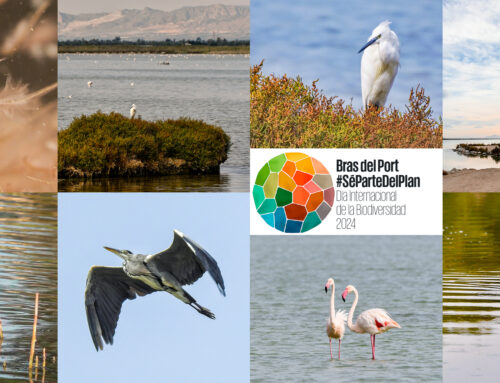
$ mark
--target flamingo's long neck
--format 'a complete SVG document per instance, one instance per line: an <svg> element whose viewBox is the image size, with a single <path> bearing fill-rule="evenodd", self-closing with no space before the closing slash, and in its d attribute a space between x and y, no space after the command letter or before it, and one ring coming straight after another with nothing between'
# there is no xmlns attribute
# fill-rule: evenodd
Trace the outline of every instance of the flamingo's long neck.
<svg viewBox="0 0 500 383"><path fill-rule="evenodd" d="M352 331L357 332L361 332L359 328L356 323L353 325L352 321L354 312L357 304L358 302L358 293L356 289L354 287L353 289L355 297L352 305L348 315L348 319L347 322L348 326Z"/></svg>
<svg viewBox="0 0 500 383"><path fill-rule="evenodd" d="M332 290L330 304L330 322L334 322L333 321L335 317L334 297L335 295L335 284L332 284Z"/></svg>

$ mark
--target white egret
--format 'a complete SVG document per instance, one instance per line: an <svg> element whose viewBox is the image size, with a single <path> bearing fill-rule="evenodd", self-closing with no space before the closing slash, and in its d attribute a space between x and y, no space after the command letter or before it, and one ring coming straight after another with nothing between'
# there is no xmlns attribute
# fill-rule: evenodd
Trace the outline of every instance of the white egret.
<svg viewBox="0 0 500 383"><path fill-rule="evenodd" d="M132 104L132 106L130 110L130 118L133 119L136 113L136 105L134 104Z"/></svg>
<svg viewBox="0 0 500 383"><path fill-rule="evenodd" d="M370 104L380 108L384 106L398 70L400 56L399 41L395 32L391 30L389 21L383 21L374 29L366 44L360 49L358 53L363 52L361 63L361 81L363 105L366 110Z"/></svg>
<svg viewBox="0 0 500 383"><path fill-rule="evenodd" d="M93 85L93 81L88 81L87 86L88 84L88 88L91 88Z"/></svg>

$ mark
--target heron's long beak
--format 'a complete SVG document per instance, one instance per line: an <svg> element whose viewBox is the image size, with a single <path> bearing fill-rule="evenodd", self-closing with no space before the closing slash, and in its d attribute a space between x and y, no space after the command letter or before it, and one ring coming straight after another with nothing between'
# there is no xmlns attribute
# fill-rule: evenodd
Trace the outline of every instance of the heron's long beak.
<svg viewBox="0 0 500 383"><path fill-rule="evenodd" d="M119 250L112 248L104 246L104 250L105 249L119 256L123 259L125 259L125 258L120 250Z"/></svg>
<svg viewBox="0 0 500 383"><path fill-rule="evenodd" d="M380 37L381 36L376 36L376 37L368 41L358 52L358 54L365 50L368 47L377 41Z"/></svg>

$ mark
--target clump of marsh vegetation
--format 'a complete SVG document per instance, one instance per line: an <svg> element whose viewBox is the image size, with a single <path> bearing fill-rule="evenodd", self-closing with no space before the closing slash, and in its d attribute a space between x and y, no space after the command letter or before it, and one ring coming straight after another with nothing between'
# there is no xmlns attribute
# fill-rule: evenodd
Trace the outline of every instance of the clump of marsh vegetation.
<svg viewBox="0 0 500 383"><path fill-rule="evenodd" d="M433 119L429 96L425 96L424 89L420 87L411 90L406 111L402 112L392 107L380 109L370 108L365 112L358 111L337 97L326 97L316 86L316 81L309 86L303 83L300 77L290 79L285 75L281 77L262 74L263 62L251 68L251 148L278 148L299 147L324 148L442 148L442 121Z"/></svg>
<svg viewBox="0 0 500 383"><path fill-rule="evenodd" d="M500 143L490 144L474 143L476 144L467 144L463 143L458 145L454 150L459 153L467 156L474 157L480 156L481 157L486 157L490 156L495 159L500 159Z"/></svg>
<svg viewBox="0 0 500 383"><path fill-rule="evenodd" d="M106 114L99 111L89 116L83 115L74 119L68 128L58 133L58 170L60 178L81 177L101 177L153 175L218 173L220 164L226 160L230 144L230 139L221 128L207 124L202 121L185 118L174 120L147 121L142 119L131 119L117 113Z"/></svg>

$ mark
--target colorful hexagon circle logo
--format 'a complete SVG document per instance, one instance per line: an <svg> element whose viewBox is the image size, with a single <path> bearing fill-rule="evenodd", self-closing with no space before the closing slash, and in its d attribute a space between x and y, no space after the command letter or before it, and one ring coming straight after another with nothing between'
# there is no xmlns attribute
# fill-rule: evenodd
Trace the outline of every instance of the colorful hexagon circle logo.
<svg viewBox="0 0 500 383"><path fill-rule="evenodd" d="M320 161L303 153L292 152L278 155L266 163L259 171L253 189L253 197L257 211L267 224L282 232L291 233L301 233L306 232L319 225L326 217L332 208L334 200L334 189L331 175Z"/></svg>

